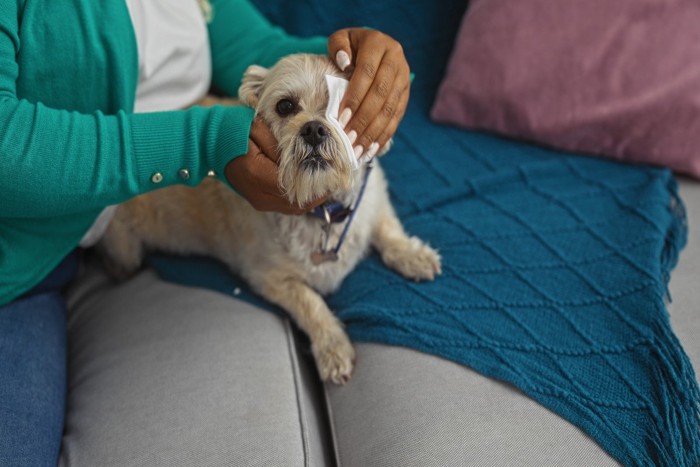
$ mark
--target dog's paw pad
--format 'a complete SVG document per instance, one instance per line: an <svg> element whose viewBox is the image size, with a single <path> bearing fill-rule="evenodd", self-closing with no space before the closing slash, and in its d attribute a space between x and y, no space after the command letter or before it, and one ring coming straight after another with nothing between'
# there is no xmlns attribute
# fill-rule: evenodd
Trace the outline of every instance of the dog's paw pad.
<svg viewBox="0 0 700 467"><path fill-rule="evenodd" d="M387 265L401 274L405 277L416 281L433 280L436 276L441 274L441 258L437 251L425 244L419 239L412 236L409 240L401 245L385 250L382 254L382 258Z"/></svg>
<svg viewBox="0 0 700 467"><path fill-rule="evenodd" d="M335 336L324 343L320 345L314 345L313 351L320 375L323 381L330 381L336 384L344 385L350 380L354 368L355 356L354 348L347 337L344 332L340 331L340 335Z"/></svg>

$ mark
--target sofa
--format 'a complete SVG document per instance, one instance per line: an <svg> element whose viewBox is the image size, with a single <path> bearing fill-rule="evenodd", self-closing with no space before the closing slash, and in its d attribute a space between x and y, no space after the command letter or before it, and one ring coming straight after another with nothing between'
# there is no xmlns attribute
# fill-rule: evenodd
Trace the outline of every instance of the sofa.
<svg viewBox="0 0 700 467"><path fill-rule="evenodd" d="M320 383L306 339L283 314L270 313L253 302L242 300L238 289L225 293L163 280L163 271L148 267L126 283L113 283L94 260L88 260L79 280L69 291L69 402L60 465L139 466L193 465L200 466L414 466L519 465L607 466L619 464L584 431L510 385L443 358L407 348L369 342L356 342L357 364L352 380L344 386ZM269 18L298 34L327 33L338 27L359 24L383 30L402 41L410 63L429 63L436 71L415 70L421 91L417 92L408 111L427 113L438 89L467 3L460 1L379 2L363 1L352 4L309 0L304 2L256 2ZM700 268L700 232L694 222L700 217L700 183L689 177L679 176L680 192L689 220L689 240L669 283L671 325L694 367L700 368L700 320L695 312L700 306L696 283ZM521 145L517 141L489 135L491 147ZM387 158L411 157L390 153Z"/></svg>

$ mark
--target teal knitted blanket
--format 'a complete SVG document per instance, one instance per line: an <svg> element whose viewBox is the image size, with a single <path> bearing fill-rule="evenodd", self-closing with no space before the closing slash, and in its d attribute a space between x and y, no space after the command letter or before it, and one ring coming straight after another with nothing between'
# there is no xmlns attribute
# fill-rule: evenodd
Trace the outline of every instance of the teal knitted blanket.
<svg viewBox="0 0 700 467"><path fill-rule="evenodd" d="M464 4L463 0L445 0L438 9L431 0L418 0L408 8L401 1L360 1L355 9L335 0L305 0L302 15L296 2L262 0L257 4L273 19L297 34L326 33L340 26L360 23L386 30L401 40L417 77L413 85L411 105L395 139L394 149L382 161L389 180L392 200L408 232L428 240L443 256L443 275L433 282L417 284L406 280L384 267L376 256L369 257L345 281L340 291L327 299L355 341L370 341L413 348L464 364L488 376L506 381L588 432L607 452L626 465L698 466L700 462L700 394L693 368L671 329L664 302L669 274L686 240L685 216L672 174L665 170L631 166L563 153L433 124L427 116ZM151 260L166 279L209 287L231 294L240 287L240 297L267 306L215 262L159 256Z"/></svg>

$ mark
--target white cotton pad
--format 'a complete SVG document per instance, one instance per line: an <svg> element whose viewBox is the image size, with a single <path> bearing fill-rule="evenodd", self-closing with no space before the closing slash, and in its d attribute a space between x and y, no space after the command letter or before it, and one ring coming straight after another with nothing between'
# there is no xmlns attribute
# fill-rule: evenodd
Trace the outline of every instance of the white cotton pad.
<svg viewBox="0 0 700 467"><path fill-rule="evenodd" d="M330 75L325 76L329 94L329 101L325 116L328 121L340 135L344 148L344 152L354 170L358 169L361 164L355 156L352 145L347 135L338 120L340 110L339 108L341 99L342 99L350 82L346 79Z"/></svg>

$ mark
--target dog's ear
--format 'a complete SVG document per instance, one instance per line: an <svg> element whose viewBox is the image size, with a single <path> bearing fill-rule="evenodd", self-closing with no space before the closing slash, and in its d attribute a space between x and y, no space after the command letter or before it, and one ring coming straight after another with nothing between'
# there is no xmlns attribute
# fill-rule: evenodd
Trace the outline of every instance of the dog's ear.
<svg viewBox="0 0 700 467"><path fill-rule="evenodd" d="M261 88L269 69L256 65L251 65L245 72L242 81L242 83L238 91L239 98L243 104L254 108L257 106Z"/></svg>

